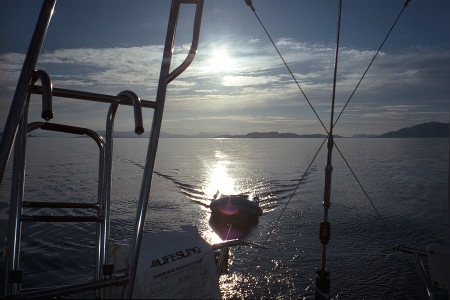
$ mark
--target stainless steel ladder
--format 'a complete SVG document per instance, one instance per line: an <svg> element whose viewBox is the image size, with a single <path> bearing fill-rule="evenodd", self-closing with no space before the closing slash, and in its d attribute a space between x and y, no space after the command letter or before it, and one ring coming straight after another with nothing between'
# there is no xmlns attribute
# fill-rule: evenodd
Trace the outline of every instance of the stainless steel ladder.
<svg viewBox="0 0 450 300"><path fill-rule="evenodd" d="M124 287L122 296L127 299L132 297L146 213L163 114L166 93L168 84L184 71L192 62L197 51L204 0L172 0L167 32L157 92L156 101L141 100L136 94L130 91L123 91L116 96L64 89L53 87L49 75L44 71L35 68L57 0L44 0L25 60L0 142L0 185L3 180L10 155L14 148L14 157L11 188L10 209L8 231L5 296L33 298L44 298L68 295L96 289L96 296L102 296L102 288L119 285ZM92 203L24 201L25 158L28 133L36 129L55 131L89 136L96 142L99 149L99 164L97 201ZM94 278L88 279L82 283L69 286L35 289L28 291L21 288L22 277L25 276L20 269L20 254L21 228L23 222L93 222L97 223L96 234L96 253ZM135 132L140 135L143 131L142 108L154 109L149 142L134 224L134 229L128 259L128 268L125 274L114 274L112 265L108 263L108 247L112 174L112 157L114 118L119 105L134 106ZM52 117L52 97L61 97L76 100L95 101L111 104L107 116L105 139L95 131L85 128L48 122ZM186 59L172 71L170 71L177 22L181 4L194 4L196 8L193 29L191 47ZM95 211L89 215L52 216L32 215L23 213L27 208L77 208ZM36 122L28 124L28 107L32 93L42 95L42 117L46 122ZM35 85L40 80L41 85Z"/></svg>

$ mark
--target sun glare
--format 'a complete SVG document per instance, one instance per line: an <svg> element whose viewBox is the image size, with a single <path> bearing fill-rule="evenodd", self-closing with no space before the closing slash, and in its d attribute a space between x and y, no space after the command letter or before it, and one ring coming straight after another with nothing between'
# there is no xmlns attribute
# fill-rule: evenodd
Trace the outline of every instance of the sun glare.
<svg viewBox="0 0 450 300"><path fill-rule="evenodd" d="M233 178L228 174L227 165L230 162L223 161L219 161L211 168L208 180L208 184L205 190L205 194L212 196L218 191L222 192L224 194L232 194L236 193L235 188L235 182Z"/></svg>
<svg viewBox="0 0 450 300"><path fill-rule="evenodd" d="M227 50L225 49L217 49L215 50L214 50L209 60L208 60L206 68L210 71L213 72L223 72L228 71L231 69L232 65L232 60L229 55Z"/></svg>

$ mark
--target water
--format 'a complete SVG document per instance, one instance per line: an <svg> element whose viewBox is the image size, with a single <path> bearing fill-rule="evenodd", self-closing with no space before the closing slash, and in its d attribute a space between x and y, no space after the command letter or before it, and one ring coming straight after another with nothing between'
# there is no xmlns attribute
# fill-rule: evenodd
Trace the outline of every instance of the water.
<svg viewBox="0 0 450 300"><path fill-rule="evenodd" d="M250 246L232 249L229 274L221 277L221 289L224 298L313 298L314 270L319 267L322 247L318 236L319 224L323 217L322 199L326 150L323 146L315 160L311 162L323 141L319 139L161 139L158 152L145 230L152 231L195 224L207 242L217 243L227 236L241 236L246 241L264 245L265 249ZM327 265L331 275L331 287L333 299L423 299L423 293L411 257L390 250L393 245L398 244L424 249L431 243L445 243L448 172L448 139L336 139L337 145L378 211L378 215L336 149L333 156L332 203L329 214L331 226L331 241L327 248ZM30 138L29 143L25 198L49 201L95 201L98 157L94 143L88 139L74 138ZM46 279L43 284L75 282L92 273L88 269L93 263L93 225L28 223L23 226L22 267L25 271L23 287L32 287ZM130 239L147 147L147 139L117 139L115 144L113 185L111 239L117 242L126 242ZM240 192L258 192L264 212L257 223L247 228L217 228L210 220L208 201L218 189L225 193ZM0 188L0 215L7 216L9 176ZM438 292L436 299L447 299L446 295ZM37 275L41 269L50 269L43 275ZM68 211L59 210L52 213L61 214Z"/></svg>

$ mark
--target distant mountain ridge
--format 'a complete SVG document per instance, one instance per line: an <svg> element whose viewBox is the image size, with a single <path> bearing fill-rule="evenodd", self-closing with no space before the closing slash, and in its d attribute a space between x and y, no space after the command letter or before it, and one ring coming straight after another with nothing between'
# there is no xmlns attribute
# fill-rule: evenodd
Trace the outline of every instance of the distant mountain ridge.
<svg viewBox="0 0 450 300"><path fill-rule="evenodd" d="M449 123L429 122L398 130L389 132L379 135L356 134L351 137L353 138L449 138ZM216 136L216 138L324 138L327 136L323 134L310 134L302 135L291 133L265 132L253 132L243 135L224 135ZM342 136L335 135L336 138L342 138Z"/></svg>
<svg viewBox="0 0 450 300"><path fill-rule="evenodd" d="M449 137L449 123L430 122L416 125L408 128L403 128L399 130L385 133L377 137L388 138L430 138Z"/></svg>
<svg viewBox="0 0 450 300"><path fill-rule="evenodd" d="M243 135L220 135L215 137L218 138L322 138L326 137L326 135L320 134L314 134L300 135L292 133L267 132L254 132Z"/></svg>
<svg viewBox="0 0 450 300"><path fill-rule="evenodd" d="M352 138L449 138L449 123L433 122L428 122L397 130L378 135L360 134L353 135ZM235 135L201 132L194 135L184 135L172 134L161 132L160 137L163 138L324 138L327 136L323 134L300 134L290 133L268 132L253 132L242 135ZM125 132L118 131L114 133L114 137L125 138L136 138L134 137L148 138L150 133L147 131L140 136L131 131ZM62 136L62 133L41 132L37 133L33 132L30 136L40 137L42 136L55 137ZM98 133L104 136L105 132L103 130ZM342 138L342 136L335 135L336 138ZM0 132L0 137L2 133Z"/></svg>

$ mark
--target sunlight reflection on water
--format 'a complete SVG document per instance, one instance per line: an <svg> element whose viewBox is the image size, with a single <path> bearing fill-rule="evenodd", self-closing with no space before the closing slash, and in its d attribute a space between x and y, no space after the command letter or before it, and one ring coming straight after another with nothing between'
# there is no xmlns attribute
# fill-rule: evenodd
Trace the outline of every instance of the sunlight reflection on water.
<svg viewBox="0 0 450 300"><path fill-rule="evenodd" d="M215 151L215 158L218 159L212 166L209 166L209 173L206 181L206 185L204 189L204 193L209 197L212 198L214 194L219 191L224 194L236 194L236 189L235 182L234 178L230 176L228 168L231 163L221 151Z"/></svg>

